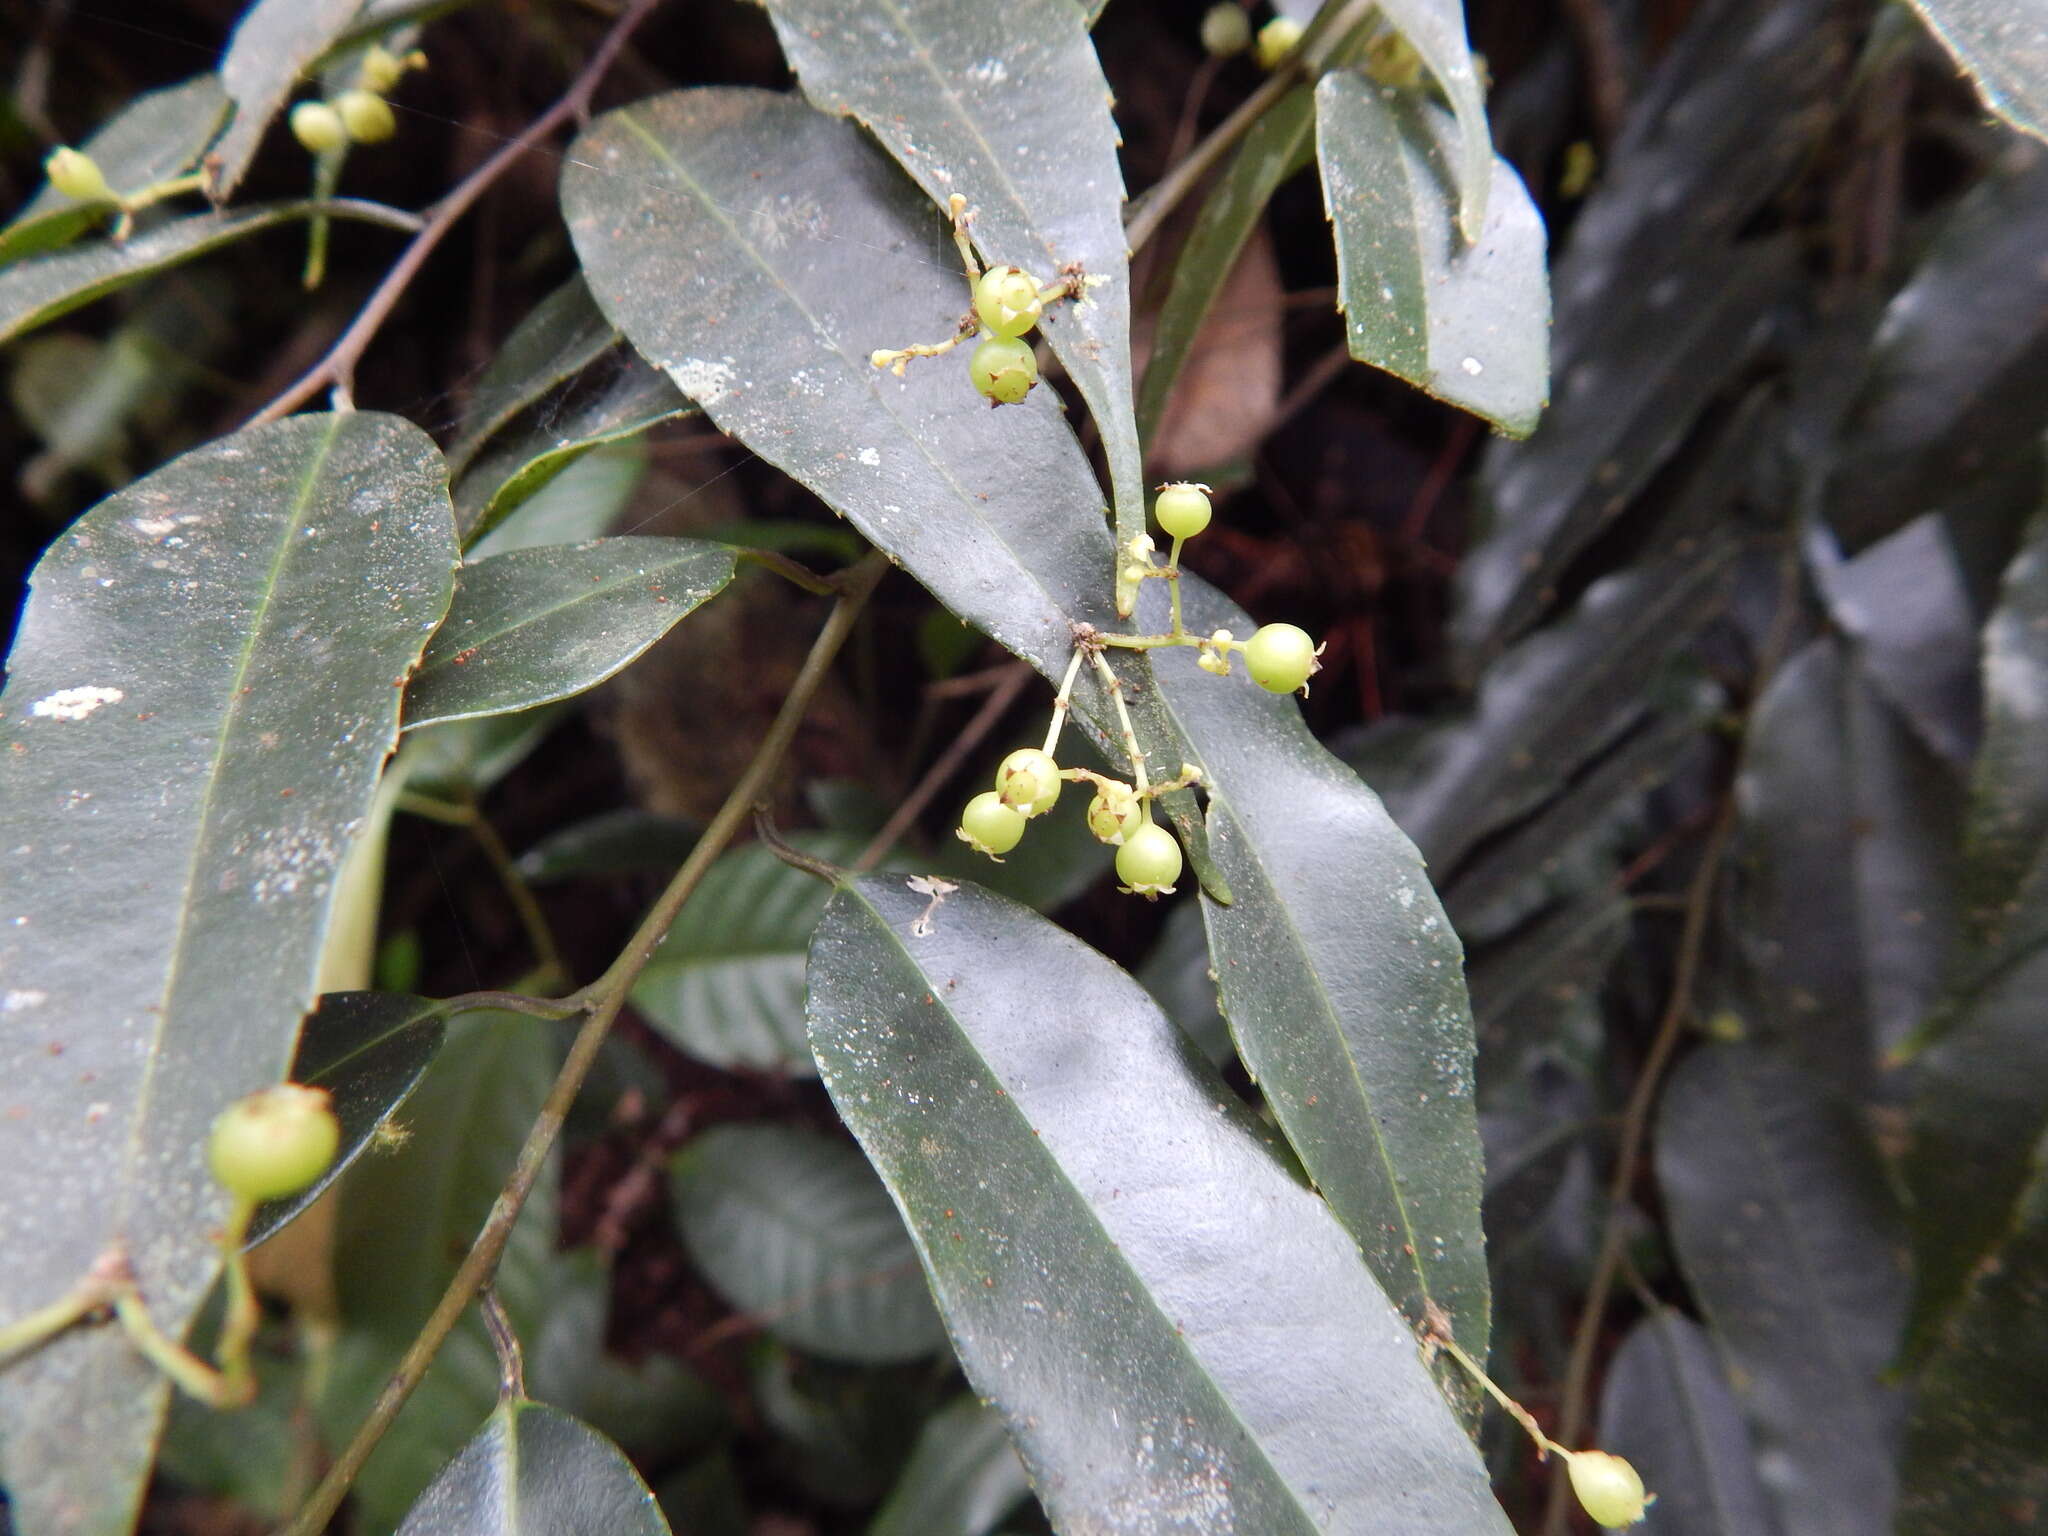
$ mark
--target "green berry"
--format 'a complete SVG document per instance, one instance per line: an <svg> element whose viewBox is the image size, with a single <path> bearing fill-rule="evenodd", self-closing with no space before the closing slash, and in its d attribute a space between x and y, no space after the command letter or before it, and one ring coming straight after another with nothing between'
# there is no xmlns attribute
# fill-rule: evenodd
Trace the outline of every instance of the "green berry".
<svg viewBox="0 0 2048 1536"><path fill-rule="evenodd" d="M1026 828L1026 817L1022 812L1004 803L994 791L974 795L965 808L956 834L978 852L995 859L1017 846Z"/></svg>
<svg viewBox="0 0 2048 1536"><path fill-rule="evenodd" d="M1257 33L1255 54L1260 67L1269 71L1276 68L1291 53L1303 35L1302 25L1281 15L1270 20Z"/></svg>
<svg viewBox="0 0 2048 1536"><path fill-rule="evenodd" d="M1600 1525L1611 1529L1641 1523L1648 1505L1655 1502L1654 1495L1647 1495L1641 1477L1627 1460L1599 1450L1565 1452L1571 1484L1584 1509Z"/></svg>
<svg viewBox="0 0 2048 1536"><path fill-rule="evenodd" d="M996 792L1002 803L1019 811L1027 818L1034 818L1052 809L1063 787L1059 766L1050 754L1035 748L1024 748L1011 752L998 767L995 777Z"/></svg>
<svg viewBox="0 0 2048 1536"><path fill-rule="evenodd" d="M1303 688L1311 676L1320 669L1317 646L1306 632L1294 625L1279 623L1262 626L1246 644L1244 654L1247 669L1260 686L1274 693L1291 693Z"/></svg>
<svg viewBox="0 0 2048 1536"><path fill-rule="evenodd" d="M340 1128L325 1090L293 1083L284 1083L252 1093L228 1106L214 1121L208 1145L208 1161L216 1180L239 1201L257 1203L295 1194L311 1185L332 1166L339 1146Z"/></svg>
<svg viewBox="0 0 2048 1536"><path fill-rule="evenodd" d="M341 116L330 104L318 101L304 101L293 107L289 117L289 125L295 137L309 153L324 154L338 149L348 142L350 136Z"/></svg>
<svg viewBox="0 0 2048 1536"><path fill-rule="evenodd" d="M335 98L332 104L352 140L366 145L390 139L396 133L396 121L389 104L373 91L352 88Z"/></svg>
<svg viewBox="0 0 2048 1536"><path fill-rule="evenodd" d="M405 72L408 63L379 45L374 45L365 52L358 69L358 82L368 91L379 94L387 93L397 85Z"/></svg>
<svg viewBox="0 0 2048 1536"><path fill-rule="evenodd" d="M1020 402L1038 382L1038 369L1032 347L1021 339L1006 337L991 337L980 341L970 359L970 375L977 391L1000 405Z"/></svg>
<svg viewBox="0 0 2048 1536"><path fill-rule="evenodd" d="M60 147L49 155L43 165L50 184L63 195L82 202L106 202L116 200L99 167L89 156L69 147Z"/></svg>
<svg viewBox="0 0 2048 1536"><path fill-rule="evenodd" d="M1203 532L1211 521L1212 509L1206 486L1187 483L1176 483L1161 487L1154 505L1154 515L1161 529L1172 538L1181 539L1191 538Z"/></svg>
<svg viewBox="0 0 2048 1536"><path fill-rule="evenodd" d="M1200 26L1200 38L1205 49L1212 55L1220 58L1232 56L1243 51L1251 42L1251 29L1249 20L1242 6L1227 1L1213 6L1204 14Z"/></svg>
<svg viewBox="0 0 2048 1536"><path fill-rule="evenodd" d="M982 326L995 337L1013 339L1023 337L1040 319L1043 308L1037 281L1015 266L990 267L975 284L974 308Z"/></svg>
<svg viewBox="0 0 2048 1536"><path fill-rule="evenodd" d="M1183 857L1179 846L1170 833L1155 823L1148 822L1138 827L1127 836L1116 857L1115 866L1127 892L1151 898L1171 894L1183 868Z"/></svg>
<svg viewBox="0 0 2048 1536"><path fill-rule="evenodd" d="M1130 786L1117 781L1110 781L1098 789L1089 806L1086 819L1090 831L1100 841L1108 845L1121 847L1132 833L1144 824L1143 812L1134 790Z"/></svg>

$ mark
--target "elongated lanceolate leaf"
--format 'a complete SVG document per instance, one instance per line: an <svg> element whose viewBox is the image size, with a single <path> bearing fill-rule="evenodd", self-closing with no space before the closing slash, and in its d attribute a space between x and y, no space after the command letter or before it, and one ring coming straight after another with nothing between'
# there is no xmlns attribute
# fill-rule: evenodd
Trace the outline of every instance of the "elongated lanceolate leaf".
<svg viewBox="0 0 2048 1536"><path fill-rule="evenodd" d="M1657 1169L1683 1271L1730 1366L1739 1400L1756 1436L1763 1480L1785 1536L1864 1536L1887 1529L1896 1485L1896 1452L1904 1395L1884 1382L1905 1300L1897 1211L1861 1125L1818 1081L1745 1044L1702 1047L1681 1065L1665 1092L1657 1130Z"/></svg>
<svg viewBox="0 0 2048 1536"><path fill-rule="evenodd" d="M521 710L581 693L615 674L731 580L736 563L733 549L697 540L623 537L513 551L463 567L448 615L429 645L407 693L406 727Z"/></svg>
<svg viewBox="0 0 2048 1536"><path fill-rule="evenodd" d="M58 1299L111 1247L127 1254L160 1327L179 1337L218 1265L212 1233L226 1207L204 1164L207 1127L226 1102L284 1076L313 988L336 873L372 802L380 766L396 739L398 687L449 601L454 535L439 455L425 435L392 416L306 415L243 432L181 457L88 513L37 566L0 713L0 1003L0 1319ZM165 1401L161 1380L110 1327L76 1330L0 1368L0 1463L18 1528L31 1536L127 1530ZM93 1446L94 1476L76 1477L75 1447Z"/></svg>
<svg viewBox="0 0 2048 1536"><path fill-rule="evenodd" d="M1349 73L1332 72L1316 88L1317 145L1327 213L1335 228L1339 291L1351 354L1495 423L1518 438L1530 434L1549 396L1549 300L1543 220L1511 167L1498 166L1484 224L1468 245L1452 219L1456 127L1451 116L1418 97Z"/></svg>
<svg viewBox="0 0 2048 1536"><path fill-rule="evenodd" d="M398 1528L400 1536L668 1536L669 1528L649 1490L618 1447L574 1417L528 1399L506 1400L413 1506Z"/></svg>
<svg viewBox="0 0 2048 1536"><path fill-rule="evenodd" d="M2048 15L2012 0L1909 0L1910 4L1976 85L1989 108L2016 128L2048 140Z"/></svg>
<svg viewBox="0 0 2048 1536"><path fill-rule="evenodd" d="M236 112L216 151L219 157L218 185L223 196L240 184L267 128L290 95L295 82L342 33L361 8L360 0L258 0L238 24L220 68L220 78Z"/></svg>
<svg viewBox="0 0 2048 1536"><path fill-rule="evenodd" d="M1110 93L1082 16L1071 0L1014 0L999 6L976 0L769 0L768 10L803 91L820 107L861 121L939 206L962 194L974 213L973 238L987 263L1017 265L1047 285L1076 262L1091 280L1084 300L1052 306L1042 324L1043 335L1076 383L1098 424L1110 464L1119 544L1144 531L1146 510L1129 361L1130 291L1122 212L1124 193ZM945 337L940 331L884 337L874 345L888 348ZM965 309L963 283L954 310Z"/></svg>
<svg viewBox="0 0 2048 1536"><path fill-rule="evenodd" d="M970 1382L1002 1412L1056 1529L1080 1533L1144 1520L1156 1532L1403 1536L1507 1532L1476 1455L1420 1361L1413 1335L1361 1265L1354 1241L1295 1177L1273 1139L1127 975L1030 911L965 885L936 908L898 876L866 877L834 893L811 949L810 1032L826 1084L906 1217Z"/></svg>
<svg viewBox="0 0 2048 1536"><path fill-rule="evenodd" d="M968 1394L956 1399L926 1420L911 1456L890 1495L868 1529L868 1536L984 1536L1029 1494L1029 1483L999 1414Z"/></svg>
<svg viewBox="0 0 2048 1536"><path fill-rule="evenodd" d="M479 379L463 419L461 431L446 453L452 475L459 477L487 438L563 382L584 369L619 340L617 329L599 311L580 275L566 281L535 306L511 332Z"/></svg>

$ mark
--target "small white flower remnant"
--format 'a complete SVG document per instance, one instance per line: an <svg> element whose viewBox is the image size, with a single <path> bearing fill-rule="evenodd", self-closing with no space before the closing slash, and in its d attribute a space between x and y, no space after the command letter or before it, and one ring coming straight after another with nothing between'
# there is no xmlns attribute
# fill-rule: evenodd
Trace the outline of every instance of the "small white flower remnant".
<svg viewBox="0 0 2048 1536"><path fill-rule="evenodd" d="M104 705L120 701L124 696L123 691L117 688L87 685L59 690L33 704L30 711L33 716L65 721L83 720Z"/></svg>
<svg viewBox="0 0 2048 1536"><path fill-rule="evenodd" d="M906 881L907 887L914 892L929 896L931 902L911 925L909 931L913 937L921 938L930 936L934 931L933 918L946 897L958 890L958 884L935 876L911 876Z"/></svg>

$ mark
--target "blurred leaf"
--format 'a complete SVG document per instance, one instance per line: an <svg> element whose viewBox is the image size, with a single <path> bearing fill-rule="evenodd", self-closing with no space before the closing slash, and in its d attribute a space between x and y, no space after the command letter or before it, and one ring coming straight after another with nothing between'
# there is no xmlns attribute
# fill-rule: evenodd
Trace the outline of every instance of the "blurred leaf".
<svg viewBox="0 0 2048 1536"><path fill-rule="evenodd" d="M729 1453L721 1450L705 1456L665 1479L658 1490L658 1500L672 1527L686 1536L748 1536L749 1526L745 1498Z"/></svg>
<svg viewBox="0 0 2048 1536"><path fill-rule="evenodd" d="M405 1515L399 1536L669 1536L669 1528L651 1493L620 1449L593 1429L561 1410L523 1399L511 1399L503 1403Z"/></svg>
<svg viewBox="0 0 2048 1536"><path fill-rule="evenodd" d="M686 539L623 537L509 552L461 567L454 599L406 688L406 728L455 719L515 712L576 695L616 674L732 579L736 555L727 547Z"/></svg>
<svg viewBox="0 0 2048 1536"><path fill-rule="evenodd" d="M1762 1479L1785 1536L1864 1536L1887 1528L1896 1488L1896 1452L1904 1396L1884 1382L1906 1299L1897 1208L1863 1127L1826 1085L1746 1044L1701 1046L1680 1065L1664 1092L1656 1129L1658 1177L1683 1272L1728 1362L1737 1398L1756 1435Z"/></svg>
<svg viewBox="0 0 2048 1536"><path fill-rule="evenodd" d="M184 173L197 164L226 114L228 103L217 77L211 73L137 96L78 147L96 163L115 192L133 194ZM0 231L0 265L65 244L110 215L106 206L81 203L47 185Z"/></svg>
<svg viewBox="0 0 2048 1536"><path fill-rule="evenodd" d="M1147 506L1132 397L1129 271L1123 216L1124 188L1109 89L1082 16L1070 0L1007 0L999 9L976 0L767 0L779 39L806 96L823 110L853 117L871 132L936 204L962 194L974 216L971 234L986 263L1016 265L1048 285L1075 264L1091 280L1083 300L1049 306L1039 331L1077 386L1100 432L1114 488L1117 543L1145 531ZM943 321L936 330L880 333L867 349L945 339ZM968 308L965 281L955 290L954 315Z"/></svg>
<svg viewBox="0 0 2048 1536"><path fill-rule="evenodd" d="M233 1501L268 1522L280 1524L291 1513L293 1457L300 1443L293 1427L294 1399L300 1388L300 1364L257 1349L251 1359L258 1386L256 1401L235 1413L231 1431L224 1433L222 1415L183 1393L173 1393L156 1472L187 1490Z"/></svg>
<svg viewBox="0 0 2048 1536"><path fill-rule="evenodd" d="M431 793L468 792L471 796L489 788L513 770L565 716L568 706L555 703L513 714L452 721L407 732L389 771L408 787Z"/></svg>
<svg viewBox="0 0 2048 1536"><path fill-rule="evenodd" d="M1661 1536L1771 1536L1777 1526L1759 1479L1755 1455L1740 1409L1705 1329L1676 1312L1661 1310L1636 1322L1608 1363L1600 1408L1599 1445L1632 1462L1656 1497L1653 1529Z"/></svg>
<svg viewBox="0 0 2048 1536"><path fill-rule="evenodd" d="M529 494L506 504L506 516L493 521L488 531L465 548L465 559L471 563L519 550L583 543L604 536L615 524L646 477L650 454L647 443L639 437L628 437L593 448L565 454L547 479ZM462 515L461 496L470 481L456 485L458 526Z"/></svg>
<svg viewBox="0 0 2048 1536"><path fill-rule="evenodd" d="M0 702L0 913L0 969L9 1028L0 1034L0 1073L10 1110L0 1116L0 1318L58 1300L114 1242L131 1256L159 1327L181 1337L217 1266L211 1233L227 1209L203 1158L208 1126L224 1103L281 1077L310 1004L338 866L369 807L396 727L396 688L448 601L453 532L437 451L421 432L395 417L366 413L303 416L236 434L181 457L87 513L37 565ZM21 1526L37 1533L113 1530L131 1519L163 1410L166 1383L113 1329L75 1330L9 1366L0 1404L0 1467ZM94 1477L75 1476L80 1437L94 1447Z"/></svg>
<svg viewBox="0 0 2048 1536"><path fill-rule="evenodd" d="M790 1124L734 1124L715 1127L694 1137L669 1164L677 1226L693 1260L728 1303L790 1346L836 1360L873 1364L919 1359L942 1349L945 1337L909 1241L885 1191L853 1146Z"/></svg>
<svg viewBox="0 0 2048 1536"><path fill-rule="evenodd" d="M1316 87L1317 148L1327 213L1335 227L1339 293L1351 354L1522 437L1532 432L1549 394L1549 306L1543 221L1512 168L1502 161L1495 171L1491 199L1480 179L1472 202L1488 211L1472 245L1465 244L1452 218L1457 128L1451 115L1421 99L1346 72L1331 72Z"/></svg>
<svg viewBox="0 0 2048 1536"><path fill-rule="evenodd" d="M1030 1493L1028 1478L999 1415L969 1394L957 1398L925 1421L910 1461L868 1528L867 1536L985 1536Z"/></svg>
<svg viewBox="0 0 2048 1536"><path fill-rule="evenodd" d="M2007 0L1908 0L1916 12L1977 87L1987 106L2011 125L2038 138L2048 138L2048 27L2041 18Z"/></svg>
<svg viewBox="0 0 2048 1536"><path fill-rule="evenodd" d="M560 285L531 310L509 334L477 382L458 434L446 453L452 477L460 478L486 439L562 383L582 371L619 342L618 332L598 309L579 274Z"/></svg>
<svg viewBox="0 0 2048 1536"><path fill-rule="evenodd" d="M954 893L919 927L929 900L896 877L868 877L835 891L812 946L811 1037L828 1087L904 1211L971 1384L1002 1412L1056 1528L1082 1529L1117 1511L1168 1511L1189 1528L1262 1532L1507 1532L1477 1458L1420 1361L1414 1337L1359 1263L1355 1243L1290 1171L1272 1138L1125 974L1050 924L970 885Z"/></svg>
<svg viewBox="0 0 2048 1536"><path fill-rule="evenodd" d="M1473 956L1467 970L1479 1044L1479 1085L1482 1102L1488 1102L1491 1084L1516 1079L1536 1053L1570 1059L1583 1054L1582 1041L1599 1033L1598 991L1628 938L1632 912L1628 898L1608 888L1556 906Z"/></svg>
<svg viewBox="0 0 2048 1536"><path fill-rule="evenodd" d="M249 206L236 211L193 214L156 224L122 243L104 241L47 255L0 269L0 342L6 342L110 293L252 234L317 213L409 229L409 217L375 204L345 198L320 202L296 202Z"/></svg>
<svg viewBox="0 0 2048 1536"><path fill-rule="evenodd" d="M236 110L217 147L219 195L224 198L241 182L272 120L282 108L298 79L341 35L361 7L361 0L257 0L239 21L220 67L220 79Z"/></svg>
<svg viewBox="0 0 2048 1536"><path fill-rule="evenodd" d="M44 451L23 465L17 483L30 501L48 501L63 476L75 469L89 469L106 487L118 489L132 477L128 459L129 422L142 404L165 397L170 382L162 358L142 337L124 330L102 340L66 331L31 337L18 348L9 382L10 404L45 445Z"/></svg>
<svg viewBox="0 0 2048 1536"><path fill-rule="evenodd" d="M918 1427L932 1412L940 1379L928 1366L892 1370L832 1364L800 1355L766 1339L753 1349L748 1378L754 1404L771 1438L765 1461L777 1487L795 1487L819 1502L843 1511L873 1505L883 1496L909 1456Z"/></svg>
<svg viewBox="0 0 2048 1536"><path fill-rule="evenodd" d="M695 823L630 807L604 812L551 833L520 856L517 867L524 878L535 884L585 876L643 872L669 872L677 868L695 845L700 829Z"/></svg>
<svg viewBox="0 0 2048 1536"><path fill-rule="evenodd" d="M1139 392L1137 418L1141 439L1149 446L1156 435L1174 385L1212 307L1260 220L1274 191L1313 158L1316 121L1314 92L1303 86L1283 96L1254 122L1221 179L1210 193L1175 262L1171 286L1160 314Z"/></svg>

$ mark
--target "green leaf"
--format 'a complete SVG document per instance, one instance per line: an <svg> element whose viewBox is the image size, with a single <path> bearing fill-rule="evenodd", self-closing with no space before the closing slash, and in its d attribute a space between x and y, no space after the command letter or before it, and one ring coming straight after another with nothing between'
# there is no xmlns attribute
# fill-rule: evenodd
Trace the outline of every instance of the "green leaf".
<svg viewBox="0 0 2048 1536"><path fill-rule="evenodd" d="M257 0L238 23L220 67L220 79L236 110L214 153L218 156L217 186L222 197L232 192L244 176L272 119L281 109L299 78L342 34L361 7L361 0Z"/></svg>
<svg viewBox="0 0 2048 1536"><path fill-rule="evenodd" d="M694 822L629 807L604 812L551 833L519 856L518 871L530 883L539 884L584 876L674 871L693 849L701 828ZM706 877L715 878L716 866Z"/></svg>
<svg viewBox="0 0 2048 1536"><path fill-rule="evenodd" d="M1763 1536L1776 1526L1760 1480L1749 1433L1709 1336L1698 1324L1675 1312L1661 1310L1640 1320L1628 1333L1607 1366L1600 1408L1599 1446L1632 1462L1656 1497L1653 1529L1669 1536Z"/></svg>
<svg viewBox="0 0 2048 1536"><path fill-rule="evenodd" d="M1658 1111L1656 1166L1682 1271L1708 1319L1753 1430L1784 1536L1860 1536L1887 1528L1896 1486L1896 1449L1904 1395L1885 1383L1905 1299L1897 1208L1864 1130L1849 1107L1832 1099L1825 1085L1747 1045L1709 1045L1696 1050L1675 1072Z"/></svg>
<svg viewBox="0 0 2048 1536"><path fill-rule="evenodd" d="M2048 139L2048 23L2029 9L2006 0L1908 0L1916 12L1977 87L1987 106L2011 125L2038 138Z"/></svg>
<svg viewBox="0 0 2048 1536"><path fill-rule="evenodd" d="M1164 413L1173 386L1203 324L1276 189L1306 165L1313 154L1316 117L1314 92L1303 86L1285 95L1257 119L1203 207L1179 254L1168 294L1160 312L1139 393L1136 419L1142 440L1150 442Z"/></svg>
<svg viewBox="0 0 2048 1536"><path fill-rule="evenodd" d="M47 255L0 270L0 344L95 300L247 236L318 213L367 221L397 228L411 228L410 217L373 203L339 199L251 206L237 211L191 215L162 222L120 244L108 241Z"/></svg>
<svg viewBox="0 0 2048 1536"><path fill-rule="evenodd" d="M913 1250L886 1193L855 1149L838 1139L786 1124L718 1126L693 1138L670 1163L677 1227L695 1263L725 1299L789 1345L832 1359L873 1365L924 1358L943 1348L944 1339Z"/></svg>
<svg viewBox="0 0 2048 1536"><path fill-rule="evenodd" d="M1359 1263L1355 1242L1293 1173L1273 1138L1124 973L1041 918L969 885L922 922L929 900L898 877L865 877L834 892L812 947L811 1036L826 1084L905 1215L971 1384L1002 1412L1056 1529L1092 1529L1123 1511L1170 1511L1183 1528L1268 1533L1507 1532L1476 1455L1420 1361L1414 1337Z"/></svg>
<svg viewBox="0 0 2048 1536"><path fill-rule="evenodd" d="M390 770L392 776L401 777L407 787L429 792L468 792L472 797L496 784L523 761L568 712L568 705L545 705L516 714L452 721L407 732Z"/></svg>
<svg viewBox="0 0 2048 1536"><path fill-rule="evenodd" d="M1029 1482L999 1415L969 1394L958 1397L925 1422L909 1462L868 1529L868 1536L984 1536L1029 1495Z"/></svg>
<svg viewBox="0 0 2048 1536"><path fill-rule="evenodd" d="M469 564L517 550L581 543L604 536L618 521L624 509L644 481L651 456L646 442L630 437L585 452L580 448L561 457L557 472L529 496L518 498L511 509L521 515L491 522L488 532L467 547L465 555ZM465 480L455 486L458 526L463 515L465 495L476 488L475 481Z"/></svg>
<svg viewBox="0 0 2048 1536"><path fill-rule="evenodd" d="M1488 209L1483 229L1466 245L1451 218L1456 127L1450 115L1423 100L1346 72L1332 72L1316 86L1316 133L1326 209L1335 229L1340 308L1344 311L1352 356L1393 373L1438 398L1481 415L1516 437L1531 433L1549 396L1549 302L1543 221L1512 168L1501 162L1490 200L1481 184L1477 201Z"/></svg>
<svg viewBox="0 0 2048 1536"><path fill-rule="evenodd" d="M670 1530L651 1493L618 1447L571 1414L517 1397L504 1402L405 1515L399 1536L667 1536Z"/></svg>
<svg viewBox="0 0 2048 1536"><path fill-rule="evenodd" d="M207 1128L225 1103L283 1076L313 988L337 870L373 801L380 766L396 738L397 688L448 603L454 543L438 452L418 429L391 416L305 415L237 434L186 454L87 513L37 565L0 708L0 962L8 1027L0 1036L0 1077L11 1112L0 1113L0 1319L58 1300L112 1244L129 1254L158 1325L179 1337L215 1271L213 1231L227 1209L204 1165ZM126 1530L165 1403L161 1379L108 1327L73 1331L9 1366L0 1400L0 1466L21 1528L40 1533ZM80 1437L93 1446L94 1476L75 1476Z"/></svg>
<svg viewBox="0 0 2048 1536"><path fill-rule="evenodd" d="M620 341L617 330L599 311L579 273L551 292L515 326L478 380L457 437L446 452L452 476L459 478L488 438L559 385L584 370Z"/></svg>
<svg viewBox="0 0 2048 1536"><path fill-rule="evenodd" d="M461 567L456 594L406 691L406 729L462 718L515 712L582 693L616 674L731 580L736 564L733 550L693 539L623 537L509 552Z"/></svg>
<svg viewBox="0 0 2048 1536"><path fill-rule="evenodd" d="M1040 328L1044 337L1078 387L1101 433L1113 483L1117 543L1144 532L1147 506L1132 395L1128 256L1122 214L1124 190L1108 87L1081 12L1070 0L1010 0L998 7L972 0L768 0L769 13L800 86L815 105L865 125L938 206L962 194L974 216L971 233L986 263L1017 265L1047 285L1075 262L1091 281L1083 300L1050 306ZM946 338L944 321L934 330L881 333L868 350ZM953 297L954 318L968 307L964 276Z"/></svg>
<svg viewBox="0 0 2048 1536"><path fill-rule="evenodd" d="M132 195L180 175L195 166L221 124L229 105L216 76L208 74L138 96L78 147L97 164L114 192ZM109 215L105 205L82 203L47 185L0 232L0 266L67 243Z"/></svg>
<svg viewBox="0 0 2048 1536"><path fill-rule="evenodd" d="M1467 37L1461 0L1378 0L1377 11L1413 46L1431 72L1454 111L1457 129L1457 186L1460 196L1459 224L1464 240L1477 244L1486 240L1500 169L1512 170L1494 157L1485 107L1485 94ZM1439 151L1449 163L1448 143Z"/></svg>

